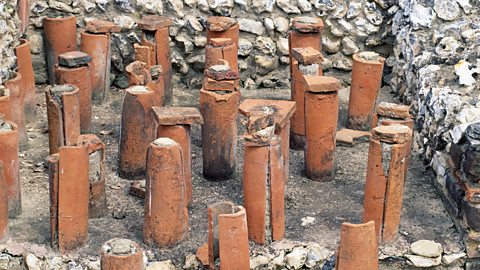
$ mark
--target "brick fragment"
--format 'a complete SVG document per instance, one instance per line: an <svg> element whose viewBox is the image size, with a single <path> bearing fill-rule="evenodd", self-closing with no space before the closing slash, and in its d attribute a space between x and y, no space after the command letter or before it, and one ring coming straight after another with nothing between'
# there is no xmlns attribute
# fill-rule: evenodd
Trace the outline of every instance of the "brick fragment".
<svg viewBox="0 0 480 270"><path fill-rule="evenodd" d="M304 75L303 78L304 78L304 82L306 86L306 91L313 93L320 93L337 92L339 89L339 83L337 79L333 77L321 76Z"/></svg>
<svg viewBox="0 0 480 270"><path fill-rule="evenodd" d="M305 48L293 48L292 51L293 57L301 63L301 64L306 65L317 64L322 62L323 60L323 55L317 50L311 47L307 47Z"/></svg>
<svg viewBox="0 0 480 270"><path fill-rule="evenodd" d="M207 20L207 26L208 30L215 32L220 32L228 30L230 28L237 23L235 19L229 17L217 16L209 16Z"/></svg>
<svg viewBox="0 0 480 270"><path fill-rule="evenodd" d="M143 30L152 31L156 31L156 30L169 27L172 23L171 19L166 17L155 15L147 15L142 17L142 19L137 22L137 25L139 29Z"/></svg>
<svg viewBox="0 0 480 270"><path fill-rule="evenodd" d="M336 132L336 141L337 145L341 145L352 146L358 143L363 142L368 142L370 137L371 133L366 131L361 131L344 128Z"/></svg>
<svg viewBox="0 0 480 270"><path fill-rule="evenodd" d="M191 107L153 107L153 110L156 121L161 125L186 125L199 124L203 124L203 118L198 109Z"/></svg>
<svg viewBox="0 0 480 270"><path fill-rule="evenodd" d="M101 270L142 270L145 268L143 258L143 251L141 247L136 243L130 240L117 238L116 239L112 239L103 244L100 251L101 257Z"/></svg>
<svg viewBox="0 0 480 270"><path fill-rule="evenodd" d="M140 198L145 198L146 189L145 182L144 180L140 180L136 181L133 181L130 186L129 191L129 193Z"/></svg>
<svg viewBox="0 0 480 270"><path fill-rule="evenodd" d="M69 67L73 68L81 66L87 65L91 62L92 58L87 54L79 51L74 51L65 53L59 55L59 65L65 67Z"/></svg>
<svg viewBox="0 0 480 270"><path fill-rule="evenodd" d="M97 34L112 33L116 33L121 31L121 27L118 25L112 22L97 19L93 19L87 21L85 28L86 31Z"/></svg>
<svg viewBox="0 0 480 270"><path fill-rule="evenodd" d="M413 117L410 114L409 109L410 111L410 106L397 104L393 103L382 102L377 106L376 113L380 116L387 117L397 119L404 119Z"/></svg>
<svg viewBox="0 0 480 270"><path fill-rule="evenodd" d="M323 21L319 18L309 17L302 16L304 17L297 17L293 19L292 24L292 28L296 30L297 31L305 33L313 33L322 31L324 27Z"/></svg>
<svg viewBox="0 0 480 270"><path fill-rule="evenodd" d="M147 85L152 80L151 77L149 68L146 63L138 61L133 61L135 62L130 63L125 69L128 75L129 81L129 86L140 85Z"/></svg>
<svg viewBox="0 0 480 270"><path fill-rule="evenodd" d="M206 77L204 80L203 88L204 90L213 91L233 91L236 89L235 84L235 80L219 80L219 81Z"/></svg>
<svg viewBox="0 0 480 270"><path fill-rule="evenodd" d="M209 44L210 44L215 47L221 47L231 45L233 44L232 40L229 38L212 38L211 40L210 38Z"/></svg>
<svg viewBox="0 0 480 270"><path fill-rule="evenodd" d="M402 125L392 125L388 126L382 125L383 126L379 126L372 129L372 138L383 142L392 143L403 143L407 142L410 138L412 133L410 128L406 126Z"/></svg>
<svg viewBox="0 0 480 270"><path fill-rule="evenodd" d="M4 165L3 169L4 185L1 189L6 190L6 199L8 203L8 217L13 218L19 216L21 213L21 186L19 174L19 138L17 125L13 122L4 120L0 114L0 150L0 162Z"/></svg>

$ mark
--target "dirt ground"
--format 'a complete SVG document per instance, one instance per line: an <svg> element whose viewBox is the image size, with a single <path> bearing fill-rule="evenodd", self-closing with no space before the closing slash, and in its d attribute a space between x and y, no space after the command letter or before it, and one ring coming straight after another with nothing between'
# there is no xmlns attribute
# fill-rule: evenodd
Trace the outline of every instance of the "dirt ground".
<svg viewBox="0 0 480 270"><path fill-rule="evenodd" d="M341 222L360 223L367 161L368 143L363 143L353 147L337 147L335 181L324 183L313 182L303 176L303 152L291 150L290 175L286 192L286 237L293 240L314 241L333 250L337 249ZM78 256L98 256L99 247L106 241L116 237L129 238L142 244L143 220L143 201L127 193L130 181L121 179L116 174L118 144L122 102L124 91L112 90L108 99L104 104L93 106L93 133L97 134L107 145L107 190L109 214L103 218L90 220L88 245L78 252ZM23 205L23 213L19 218L11 220L10 227L12 239L17 242L29 242L44 245L49 244L49 195L47 170L45 166L48 153L48 130L44 94L39 92L38 99L40 104L36 121L28 125L30 149L21 153L21 174ZM413 153L405 189L399 241L385 250L405 250L411 242L422 239L430 239L442 243L446 250L457 251L462 248L453 224L430 183L433 175ZM201 134L199 125L192 128L193 160L193 204L189 210L190 238L173 249L153 250L157 260L171 259L177 267L182 266L186 255L195 252L198 247L207 241L207 206L212 203L225 200L230 200L238 204L242 203L242 184L243 142L239 139L237 158L237 173L233 179L221 182L208 182L202 176ZM198 106L198 89L175 89L174 106ZM243 98L258 98L289 99L289 90L242 90ZM341 89L340 94L341 105L340 112L341 119L339 126L345 124L348 104L348 89ZM389 93L382 90L379 101L394 101ZM314 217L315 221L310 225L302 226L302 219L306 217ZM383 269L391 269L391 262L396 260L389 260L382 263ZM239 126L239 134L243 134L243 127Z"/></svg>

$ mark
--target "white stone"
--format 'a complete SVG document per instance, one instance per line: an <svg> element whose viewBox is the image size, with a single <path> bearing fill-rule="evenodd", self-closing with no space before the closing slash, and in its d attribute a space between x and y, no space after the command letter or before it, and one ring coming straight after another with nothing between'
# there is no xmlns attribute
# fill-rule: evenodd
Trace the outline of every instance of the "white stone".
<svg viewBox="0 0 480 270"><path fill-rule="evenodd" d="M164 9L163 8L163 4L161 1L153 0L137 0L137 6L143 7L142 8L144 12L155 14L163 14Z"/></svg>
<svg viewBox="0 0 480 270"><path fill-rule="evenodd" d="M253 49L253 45L249 40L245 39L239 39L238 46L239 47L238 54L242 56L248 56L251 52Z"/></svg>
<svg viewBox="0 0 480 270"><path fill-rule="evenodd" d="M207 43L207 38L204 36L195 36L194 41L195 46L200 47L205 47Z"/></svg>
<svg viewBox="0 0 480 270"><path fill-rule="evenodd" d="M456 0L435 0L434 9L437 14L437 16L445 20L450 21L457 19L460 15L461 12Z"/></svg>
<svg viewBox="0 0 480 270"><path fill-rule="evenodd" d="M289 45L288 40L287 38L279 37L276 43L277 44L277 48L278 50L281 54L286 56L289 55Z"/></svg>
<svg viewBox="0 0 480 270"><path fill-rule="evenodd" d="M442 252L443 252L443 248L441 244L430 240L420 240L411 244L410 247L411 252L417 255L423 256L426 257L435 258L441 256Z"/></svg>
<svg viewBox="0 0 480 270"><path fill-rule="evenodd" d="M42 261L39 259L34 255L30 253L26 255L24 259L27 267L27 270L41 270L42 268Z"/></svg>
<svg viewBox="0 0 480 270"><path fill-rule="evenodd" d="M170 260L166 260L168 261L157 262L153 262L148 265L146 269L147 270L176 270L175 266L174 266ZM164 139L166 139L165 137Z"/></svg>
<svg viewBox="0 0 480 270"><path fill-rule="evenodd" d="M299 9L303 12L310 12L312 9L312 4L307 0L298 0L297 3Z"/></svg>
<svg viewBox="0 0 480 270"><path fill-rule="evenodd" d="M469 0L456 0L457 2L463 9L466 14L470 14L472 7Z"/></svg>
<svg viewBox="0 0 480 270"><path fill-rule="evenodd" d="M191 29L195 31L193 32L201 32L204 30L203 26L200 22L196 16L191 15L187 15L185 19L187 23L188 27L189 25Z"/></svg>
<svg viewBox="0 0 480 270"><path fill-rule="evenodd" d="M255 12L257 13L268 12L272 12L274 4L275 4L276 0L254 0L256 1L252 1L252 6Z"/></svg>
<svg viewBox="0 0 480 270"><path fill-rule="evenodd" d="M285 256L285 264L288 269L298 269L302 268L305 263L308 253L307 249L306 249L302 247L296 247L290 253Z"/></svg>
<svg viewBox="0 0 480 270"><path fill-rule="evenodd" d="M342 40L341 45L342 43L342 53L346 55L351 55L356 53L360 50L359 49L356 45L355 42L348 37L346 37Z"/></svg>
<svg viewBox="0 0 480 270"><path fill-rule="evenodd" d="M274 268L275 269L281 269L284 264L285 256L285 252L284 250L280 250L279 254L275 256L271 262L271 264Z"/></svg>
<svg viewBox="0 0 480 270"><path fill-rule="evenodd" d="M208 0L209 8L215 12L219 14L228 15L230 14L234 6L234 0Z"/></svg>
<svg viewBox="0 0 480 270"><path fill-rule="evenodd" d="M350 2L346 17L349 19L356 17L360 14L361 10L361 8L362 4L359 2Z"/></svg>
<svg viewBox="0 0 480 270"><path fill-rule="evenodd" d="M460 60L455 66L455 72L456 74L459 78L459 83L462 85L471 86L478 82L477 81L473 76L475 74L480 74L480 67L477 67L469 62L464 60Z"/></svg>
<svg viewBox="0 0 480 270"><path fill-rule="evenodd" d="M291 14L300 14L301 12L299 8L297 7L295 3L297 1L285 0L277 0L277 6L286 13Z"/></svg>
<svg viewBox="0 0 480 270"><path fill-rule="evenodd" d="M256 49L260 50L263 54L268 54L272 55L275 54L276 50L276 46L274 41L271 38L267 37L257 37L255 41L255 45Z"/></svg>
<svg viewBox="0 0 480 270"><path fill-rule="evenodd" d="M434 19L435 15L432 9L428 7L424 7L423 5L416 3L412 6L412 11L410 14L410 20L412 24L413 28L417 29L420 27L430 27L433 19Z"/></svg>
<svg viewBox="0 0 480 270"><path fill-rule="evenodd" d="M123 29L128 30L132 29L135 24L135 22L131 17L123 15L119 15L121 16L115 16L114 19L114 23L118 25Z"/></svg>
<svg viewBox="0 0 480 270"><path fill-rule="evenodd" d="M466 254L465 252L461 252L459 253L455 253L447 255L444 255L442 258L442 263L449 265L458 260L466 256Z"/></svg>
<svg viewBox="0 0 480 270"><path fill-rule="evenodd" d="M183 1L181 0L166 0L167 5L169 8L169 9L173 10L178 17L182 18L184 17L184 13L183 12L184 8Z"/></svg>
<svg viewBox="0 0 480 270"><path fill-rule="evenodd" d="M265 34L265 27L264 27L262 22L261 21L243 18L242 18L238 20L240 30L246 32L252 33L261 36Z"/></svg>
<svg viewBox="0 0 480 270"><path fill-rule="evenodd" d="M275 30L281 33L286 33L289 29L289 20L284 17L278 16L280 17L276 17L273 21L274 21Z"/></svg>
<svg viewBox="0 0 480 270"><path fill-rule="evenodd" d="M307 245L308 255L307 253L307 258L305 262L305 266L309 267L307 268L312 268L328 258L329 256L333 255L334 252L331 251L326 248L314 243Z"/></svg>
<svg viewBox="0 0 480 270"><path fill-rule="evenodd" d="M264 25L267 31L269 36L273 38L274 36L274 30L275 26L274 25L274 21L271 19L267 17L268 18L264 18Z"/></svg>
<svg viewBox="0 0 480 270"><path fill-rule="evenodd" d="M315 218L313 217L308 216L301 219L301 222L302 220L301 226L307 226L313 224L315 222Z"/></svg>
<svg viewBox="0 0 480 270"><path fill-rule="evenodd" d="M429 258L421 256L413 255L405 255L406 258L416 267L422 268L426 268L440 265L441 263L441 257L433 258Z"/></svg>
<svg viewBox="0 0 480 270"><path fill-rule="evenodd" d="M322 36L322 47L325 52L333 54L333 53L337 53L340 49L341 44L341 40L340 39L336 40L333 40L327 36Z"/></svg>
<svg viewBox="0 0 480 270"><path fill-rule="evenodd" d="M264 266L268 265L269 261L270 260L266 257L261 255L259 255L250 259L250 269L256 270L263 269Z"/></svg>
<svg viewBox="0 0 480 270"><path fill-rule="evenodd" d="M201 265L199 261L197 259L195 254L190 254L186 256L185 263L183 267L183 269L188 270L194 270L201 269Z"/></svg>

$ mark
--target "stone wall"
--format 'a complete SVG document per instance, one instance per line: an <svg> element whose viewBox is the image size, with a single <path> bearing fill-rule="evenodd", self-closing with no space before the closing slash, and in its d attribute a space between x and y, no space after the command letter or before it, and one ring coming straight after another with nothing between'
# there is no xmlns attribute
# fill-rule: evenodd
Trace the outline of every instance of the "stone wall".
<svg viewBox="0 0 480 270"><path fill-rule="evenodd" d="M395 64L392 79L389 83L403 101L411 104L416 117L416 147L427 164L431 166L436 173L435 186L444 200L449 211L457 226L463 234L468 256L472 258L480 257L479 243L480 223L480 184L480 151L478 146L480 135L480 105L479 101L480 87L480 0L401 0L399 4L400 9L393 18L392 34L396 37L396 45L394 49Z"/></svg>
<svg viewBox="0 0 480 270"><path fill-rule="evenodd" d="M175 19L170 31L173 67L181 81L191 89L199 88L203 79L201 75L204 65L204 48L206 44L205 22L209 15L222 15L234 17L239 21L241 32L239 55L239 63L242 74L242 86L246 88L269 87L288 87L288 47L287 34L290 18L301 15L312 16L319 16L325 21L325 28L323 42L327 60L323 68L334 71L345 72L351 69L351 55L357 51L366 49L380 51L384 56L388 56L392 47L390 34L391 17L398 8L394 4L396 0L355 1L337 0L182 0L56 0L43 1L32 0L32 24L27 33L33 41L32 51L38 83L46 81L41 38L42 18L46 16L54 16L72 14L77 15L80 28L84 24L84 20L93 17L112 20L122 25L123 30L121 34L114 35L112 73L116 75L114 82L117 86L125 87L124 67L133 60L133 43L138 42L139 37L133 23L146 13L165 15Z"/></svg>
<svg viewBox="0 0 480 270"><path fill-rule="evenodd" d="M16 0L9 0L5 1L1 1L0 4L0 84L1 84L8 79L11 70L15 69L15 59L14 48L18 43L17 19L16 12Z"/></svg>

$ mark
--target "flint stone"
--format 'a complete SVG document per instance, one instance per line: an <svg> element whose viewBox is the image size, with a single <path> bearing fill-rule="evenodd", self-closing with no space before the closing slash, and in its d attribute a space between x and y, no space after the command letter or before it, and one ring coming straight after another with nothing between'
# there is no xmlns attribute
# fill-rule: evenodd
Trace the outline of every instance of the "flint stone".
<svg viewBox="0 0 480 270"><path fill-rule="evenodd" d="M262 22L261 21L243 18L242 18L238 20L240 30L246 32L252 33L257 35L262 37L265 33L265 28Z"/></svg>
<svg viewBox="0 0 480 270"><path fill-rule="evenodd" d="M429 258L421 256L413 255L405 255L406 258L411 261L414 266L416 267L423 268L427 268L440 265L441 263L441 257L433 258Z"/></svg>
<svg viewBox="0 0 480 270"><path fill-rule="evenodd" d="M420 256L431 258L436 258L442 255L443 249L442 245L433 241L429 240L420 240L411 244L410 248L413 253Z"/></svg>

